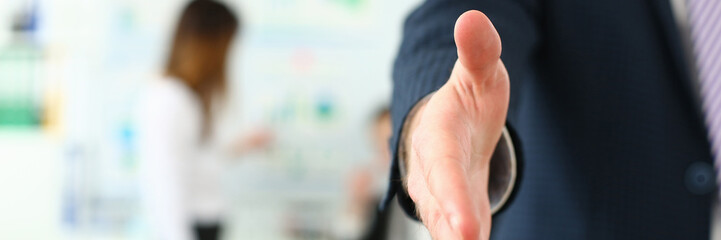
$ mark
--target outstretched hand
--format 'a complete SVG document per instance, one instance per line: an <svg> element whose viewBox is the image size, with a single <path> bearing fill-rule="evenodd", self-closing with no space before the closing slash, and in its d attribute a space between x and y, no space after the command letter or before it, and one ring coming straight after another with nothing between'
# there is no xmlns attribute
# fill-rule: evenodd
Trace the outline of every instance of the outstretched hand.
<svg viewBox="0 0 721 240"><path fill-rule="evenodd" d="M415 203L419 217L435 239L489 239L491 224L491 210L487 192L490 158L499 140L505 122L509 98L509 78L505 67L500 59L501 49L500 37L489 19L479 11L472 10L461 15L456 22L454 33L458 54L458 59L447 82L423 105L417 106L418 110L412 118L408 129L408 139L403 140L407 150L406 177L407 191Z"/></svg>

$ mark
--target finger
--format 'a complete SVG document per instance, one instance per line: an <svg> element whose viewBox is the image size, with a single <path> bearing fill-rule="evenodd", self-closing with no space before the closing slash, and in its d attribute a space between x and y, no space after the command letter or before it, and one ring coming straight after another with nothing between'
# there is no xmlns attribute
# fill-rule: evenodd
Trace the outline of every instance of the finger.
<svg viewBox="0 0 721 240"><path fill-rule="evenodd" d="M456 146L443 144L458 141L457 139L449 139L450 137L439 136L435 138L423 138L426 139L432 139L434 142L421 143L415 146L433 146L433 148L425 148L424 152L417 148L416 149L427 186L430 193L437 202L444 216L451 228L465 239L477 239L480 232L480 218L476 204L471 194L469 187L469 180L466 175L464 167L459 158L471 157L461 153L465 152Z"/></svg>
<svg viewBox="0 0 721 240"><path fill-rule="evenodd" d="M411 197L416 204L416 210L419 218L427 228L433 239L463 239L451 227L448 220L443 214L441 207L430 193L423 177L420 173L419 164L415 164L409 171L409 173L414 173L408 175L408 190Z"/></svg>
<svg viewBox="0 0 721 240"><path fill-rule="evenodd" d="M430 233L433 239L462 239L477 240L462 236L451 227L450 223L447 218L443 216L442 211L435 200L431 198L432 201L429 203L428 212L426 220L423 220L424 224L428 227Z"/></svg>
<svg viewBox="0 0 721 240"><path fill-rule="evenodd" d="M478 173L470 177L472 184L477 190L473 196L474 200L477 204L480 218L481 228L481 239L487 239L489 238L492 222L491 216L492 216L489 197L487 188L488 180L488 168L482 170Z"/></svg>
<svg viewBox="0 0 721 240"><path fill-rule="evenodd" d="M464 68L472 74L476 74L493 73L494 66L500 58L501 52L501 40L495 28L486 15L479 11L475 10L471 10L464 13L457 19L454 31L454 36L459 59ZM487 78L478 78L475 80L482 80Z"/></svg>
<svg viewBox="0 0 721 240"><path fill-rule="evenodd" d="M463 237L462 239L477 239L480 232L480 217L478 211L477 205L469 193L468 181L464 173L457 160L451 159L438 159L427 172L427 180L429 184L429 191L439 206L447 223L439 223L449 225L449 227Z"/></svg>

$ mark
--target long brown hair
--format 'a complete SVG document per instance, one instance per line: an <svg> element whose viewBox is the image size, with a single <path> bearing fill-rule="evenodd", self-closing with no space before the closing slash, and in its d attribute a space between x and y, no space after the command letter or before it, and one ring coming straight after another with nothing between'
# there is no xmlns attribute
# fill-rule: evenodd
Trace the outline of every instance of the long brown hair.
<svg viewBox="0 0 721 240"><path fill-rule="evenodd" d="M212 122L212 102L225 97L227 85L226 72L227 57L231 43L240 24L238 18L224 4L211 0L194 0L189 3L183 11L176 29L166 68L166 74L180 81L189 87L200 100L203 119L202 131L204 139L209 135Z"/></svg>

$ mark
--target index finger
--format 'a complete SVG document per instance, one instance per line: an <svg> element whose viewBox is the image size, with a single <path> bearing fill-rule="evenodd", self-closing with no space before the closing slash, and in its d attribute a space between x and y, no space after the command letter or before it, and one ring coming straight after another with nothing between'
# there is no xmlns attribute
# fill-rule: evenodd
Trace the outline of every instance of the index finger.
<svg viewBox="0 0 721 240"><path fill-rule="evenodd" d="M465 167L461 158L470 156L463 151L457 139L451 139L454 137L446 136L445 137L425 138L425 143L415 145L414 150L418 158L423 175L428 187L429 191L440 207L445 218L449 225L465 239L478 239L480 232L480 215L477 205L471 195L468 178Z"/></svg>

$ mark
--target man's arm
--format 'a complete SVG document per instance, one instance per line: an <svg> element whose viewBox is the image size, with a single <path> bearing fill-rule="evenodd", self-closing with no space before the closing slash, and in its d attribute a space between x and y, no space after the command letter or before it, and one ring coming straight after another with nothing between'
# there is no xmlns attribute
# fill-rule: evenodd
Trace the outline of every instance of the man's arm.
<svg viewBox="0 0 721 240"><path fill-rule="evenodd" d="M532 2L508 1L499 2L493 1L444 1L432 0L426 2L408 18L405 27L403 44L395 65L393 103L392 108L394 127L394 136L390 143L394 154L390 194L398 193L398 200L406 211L412 216L416 214L414 201L409 197L401 184L401 175L397 156L405 154L398 151L400 146L410 146L408 138L414 134L408 132L406 140L401 137L401 132L406 132L402 127L419 121L405 118L412 108L422 109L424 103L416 104L423 97L447 84L452 69L458 57L455 43L452 35L455 18L468 9L482 9L494 21L505 44L503 58L514 81L511 85L511 89L518 89L523 79L531 75L532 50L538 39L533 14L535 7ZM469 49L474 49L474 43L470 43ZM469 51L472 59L475 51ZM474 64L475 60L465 61ZM429 113L435 115L443 113ZM483 48L476 51L482 52ZM511 106L511 112L515 107ZM500 45L498 49L500 55ZM505 119L505 109L503 113Z"/></svg>

